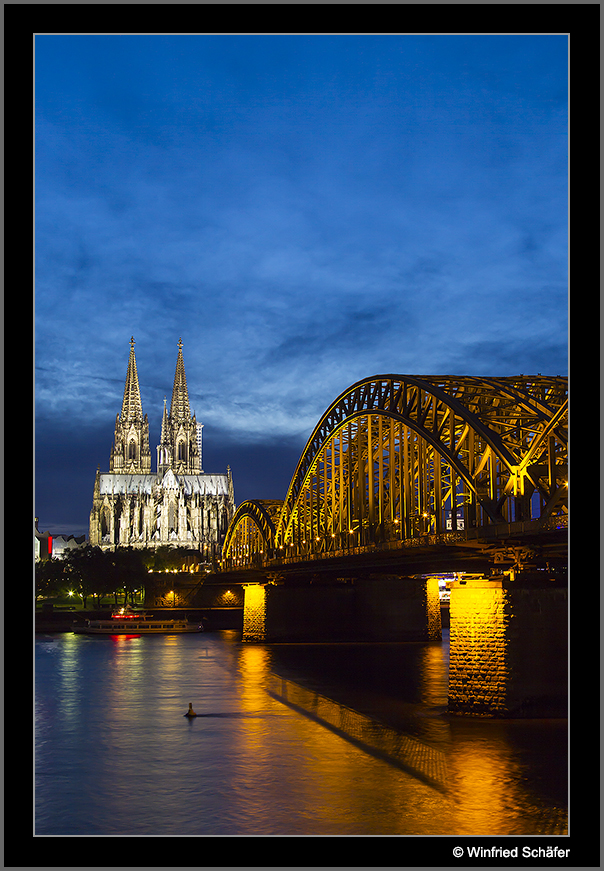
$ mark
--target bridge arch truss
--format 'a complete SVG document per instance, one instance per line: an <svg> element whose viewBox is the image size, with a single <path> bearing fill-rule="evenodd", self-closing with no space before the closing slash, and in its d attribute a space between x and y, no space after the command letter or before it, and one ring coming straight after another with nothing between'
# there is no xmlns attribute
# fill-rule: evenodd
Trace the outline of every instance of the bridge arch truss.
<svg viewBox="0 0 604 871"><path fill-rule="evenodd" d="M567 453L568 403L566 378L545 376L500 378L385 375L364 379L351 386L332 403L316 426L302 454L283 503L271 516L272 528L264 521L265 534L247 540L248 553L258 548L297 557L412 539L427 534L438 534L508 522L563 517L567 514ZM244 514L262 532L262 517L249 502Z"/></svg>
<svg viewBox="0 0 604 871"><path fill-rule="evenodd" d="M233 567L242 566L260 566L272 553L275 546L275 526L283 506L283 502L279 500L249 500L242 503L238 508L229 526L223 548L223 556Z"/></svg>

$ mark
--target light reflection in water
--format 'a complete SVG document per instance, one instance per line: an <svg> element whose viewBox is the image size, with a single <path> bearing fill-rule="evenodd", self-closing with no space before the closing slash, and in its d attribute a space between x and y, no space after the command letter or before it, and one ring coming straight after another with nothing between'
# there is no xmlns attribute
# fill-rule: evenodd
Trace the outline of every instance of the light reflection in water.
<svg viewBox="0 0 604 871"><path fill-rule="evenodd" d="M392 730L330 699L311 693L292 682L280 678L276 681L272 670L275 647L243 646L238 653L243 698L254 707L258 700L258 692L277 687L277 696L287 697L310 716L336 727L353 742L381 752L395 764L400 761L408 771L440 788L445 783L449 792L437 802L437 820L428 816L436 811L433 802L419 802L419 807L430 807L425 823L435 833L491 834L495 832L550 834L564 834L566 830L566 810L530 794L526 788L526 771L518 751L506 730L496 721L471 722L468 736L463 733L464 719L446 717L448 650L441 644L432 643L416 646L417 688L420 704L413 706L414 717L421 720L422 741ZM325 777L328 771L324 764L325 750L317 750L317 763ZM346 764L333 775L341 785L347 783ZM260 728L253 731L255 742L268 738ZM249 750L264 758L256 742ZM327 742L331 740L329 732L316 733ZM350 664L356 658L350 653Z"/></svg>
<svg viewBox="0 0 604 871"><path fill-rule="evenodd" d="M519 793L519 772L517 762L504 742L480 737L476 740L460 739L455 742L455 751L451 758L454 792L458 806L464 810L459 816L459 833L472 834L487 834L500 831L503 826L508 826L521 809L521 797Z"/></svg>
<svg viewBox="0 0 604 871"><path fill-rule="evenodd" d="M442 707L446 702L448 689L447 672L443 655L442 645L431 643L423 646L420 670L421 679L420 688L420 695L421 703L431 708Z"/></svg>
<svg viewBox="0 0 604 871"><path fill-rule="evenodd" d="M453 796L456 808L457 832L461 834L485 835L502 831L512 834L565 834L567 830L567 812L563 802L559 804L544 799L535 788L530 786L530 774L522 749L522 735L518 734L515 741L512 732L523 730L523 724L488 721L476 725L463 719L451 722L453 743L449 766ZM555 722L548 725L555 738L561 737ZM553 763L556 744L550 747Z"/></svg>
<svg viewBox="0 0 604 871"><path fill-rule="evenodd" d="M270 671L271 656L269 647L243 646L238 652L238 672L243 709L257 716L244 720L239 748L247 762L233 786L240 810L256 818L257 831L273 830L275 809L294 816L302 810L302 824L307 821L306 833L341 834L352 824L353 830L375 834L412 831L414 826L434 826L434 815L439 805L438 794L424 791L424 784L392 775L388 765L380 763L324 728L316 726L316 720L291 715L291 709L278 706L274 709L288 724L285 738L261 712L267 706L267 690L284 685ZM327 699L320 699L321 711L317 707L306 701L308 713L327 715L328 710L335 718L341 706ZM281 766L280 754L290 755L292 746L296 748L294 765ZM290 692L294 689L296 701L305 704L305 691L290 684ZM264 818L270 806L273 824ZM409 801L415 809L410 813Z"/></svg>
<svg viewBox="0 0 604 871"><path fill-rule="evenodd" d="M69 640L64 649L64 654L60 661L60 698L65 700L60 710L63 729L68 730L74 723L78 715L77 693L79 662L79 650L75 635L68 635Z"/></svg>
<svg viewBox="0 0 604 871"><path fill-rule="evenodd" d="M54 645L36 644L37 712L37 833L58 834L454 834L562 833L564 811L530 790L530 763L540 731L534 726L523 757L514 727L475 721L470 725L442 713L446 702L446 650L438 643L387 648L335 645L315 646L241 645L235 632L200 636L180 636L93 638L71 635L57 636ZM408 754L425 747L444 762L454 789L445 794L388 761L388 753ZM284 683L277 674L287 666L289 693L295 693L298 710L268 693ZM358 746L353 738L388 752L380 760ZM190 701L200 716L192 722L182 717ZM341 730L338 735L311 717L313 713Z"/></svg>

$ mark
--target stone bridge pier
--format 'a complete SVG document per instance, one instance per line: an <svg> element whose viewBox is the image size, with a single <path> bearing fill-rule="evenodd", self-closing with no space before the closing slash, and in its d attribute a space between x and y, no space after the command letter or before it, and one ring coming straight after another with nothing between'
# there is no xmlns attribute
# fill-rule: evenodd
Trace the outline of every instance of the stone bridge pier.
<svg viewBox="0 0 604 871"><path fill-rule="evenodd" d="M315 580L304 584L286 584L270 581L245 585L243 625L243 641L252 642L296 641L337 641L352 640L375 641L408 641L439 640L441 636L440 608L437 579L408 578L395 575L348 578L328 583Z"/></svg>
<svg viewBox="0 0 604 871"><path fill-rule="evenodd" d="M448 712L454 715L500 718L567 717L568 588L557 581L519 575L513 581L505 575L491 579L457 580L451 589ZM397 575L378 575L327 582L315 576L313 582L285 583L268 578L244 585L243 642L364 641L433 641L442 638L437 578L410 578Z"/></svg>
<svg viewBox="0 0 604 871"><path fill-rule="evenodd" d="M568 592L566 587L538 578L520 576L511 581L506 575L496 579L456 581L451 589L450 608L450 649L448 709L450 713L471 716L510 718L531 717L567 717Z"/></svg>

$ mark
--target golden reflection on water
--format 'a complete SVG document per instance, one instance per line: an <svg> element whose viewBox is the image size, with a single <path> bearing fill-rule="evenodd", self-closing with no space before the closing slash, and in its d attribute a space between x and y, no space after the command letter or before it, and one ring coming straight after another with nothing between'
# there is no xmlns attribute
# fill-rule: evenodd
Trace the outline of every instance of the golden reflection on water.
<svg viewBox="0 0 604 871"><path fill-rule="evenodd" d="M518 767L504 742L490 742L483 740L462 740L455 740L454 751L451 755L450 764L455 801L460 810L456 832L462 834L479 835L507 831L522 802L518 788L519 774Z"/></svg>
<svg viewBox="0 0 604 871"><path fill-rule="evenodd" d="M269 653L266 647L259 645L241 646L238 662L238 669L241 682L240 688L243 711L253 712L261 708L268 675Z"/></svg>
<svg viewBox="0 0 604 871"><path fill-rule="evenodd" d="M403 826L403 831L412 831L419 815L424 817L424 826L433 818L439 802L438 793L425 793L423 784L394 775L389 765L376 764L376 760L314 719L301 716L269 694L270 689L283 684L270 671L270 649L261 645L241 646L238 652L238 672L241 710L251 715L238 722L237 751L245 761L231 785L242 814L255 815L257 832L281 831L284 824L278 815L295 815L296 809L302 808L302 818L292 823L295 831L306 825L308 834L350 834L356 831L389 834ZM315 718L321 715L336 717L344 708L324 698L315 697L315 705L304 696L300 687L296 699L304 704ZM409 788L415 793L411 811L409 804ZM296 685L289 683L291 692L296 690ZM346 709L348 717L355 713Z"/></svg>
<svg viewBox="0 0 604 871"><path fill-rule="evenodd" d="M453 743L450 755L451 793L455 802L455 833L472 835L505 834L567 834L567 812L565 808L552 806L540 800L526 789L524 772L518 754L510 745L504 724L492 721L482 724L478 732L471 723L453 723Z"/></svg>
<svg viewBox="0 0 604 871"><path fill-rule="evenodd" d="M358 743L363 739L384 744L383 728L379 727L372 737L370 720L337 703L272 674L270 648L261 645L241 646L239 652L238 669L241 710L258 716L242 720L237 749L245 756L246 764L233 787L241 801L254 795L264 809L267 801L276 808L304 807L310 833L335 834L357 830L388 835L402 827L403 833L415 833L437 818L443 796L400 771L395 773L387 763L376 763L375 758L342 737ZM296 766L282 768L279 763L280 752L290 754L292 744L298 747ZM284 691L309 717L299 716L270 690ZM287 730L283 732L274 726L275 721L265 717L266 713L287 722ZM342 734L335 734L326 724L336 726ZM414 798L410 804L410 789ZM376 799L380 809L376 814Z"/></svg>
<svg viewBox="0 0 604 871"><path fill-rule="evenodd" d="M426 644L423 650L423 656L420 673L421 677L420 695L422 703L430 707L437 707L446 705L447 699L447 689L446 672L443 665L443 653L441 644Z"/></svg>
<svg viewBox="0 0 604 871"><path fill-rule="evenodd" d="M495 722L468 723L462 718L449 718L446 714L447 672L444 652L441 644L427 644L422 652L420 690L422 705L441 713L426 723L426 739L422 741L384 726L351 709L272 673L270 647L259 645L242 646L238 655L242 709L251 713L266 706L266 691L284 705L291 703L310 718L290 717L288 741L294 732L304 750L305 765L288 788L304 802L312 801L318 816L344 818L350 814L362 819L368 806L366 791L359 782L360 760L370 763L362 748L383 756L385 768L366 772L373 796L381 789L380 772L389 779L381 801L384 819L375 821L376 833L392 831L392 826L402 833L487 835L500 834L564 834L567 830L565 809L552 807L535 799L526 791L521 763L515 750L510 746L505 729ZM248 720L242 736L251 764L242 781L251 788L255 780L268 774L262 767L271 761L276 737L261 718ZM412 808L409 802L410 790L415 795ZM400 773L387 769L400 764Z"/></svg>
<svg viewBox="0 0 604 871"><path fill-rule="evenodd" d="M80 764L71 788L89 782L99 822L106 832L120 831L121 821L136 814L140 831L164 833L166 807L175 819L182 814L183 828L172 833L352 835L430 835L563 834L566 830L566 812L534 798L526 787L525 774L509 728L498 723L452 718L439 710L446 695L446 656L440 644L425 644L420 657L422 720L431 722L421 738L390 727L272 671L274 652L269 644L240 644L233 638L126 637L91 639L66 635L61 641L61 658L56 661L61 704L59 716L78 738ZM135 795L127 784L115 784L115 764L124 765L137 789ZM192 722L181 719L189 700L202 716ZM87 695L87 722L77 715L82 692ZM175 783L191 797L186 807L176 799ZM48 752L40 766L54 773L55 756ZM61 770L63 777L72 748L65 744ZM92 689L90 675L98 682Z"/></svg>

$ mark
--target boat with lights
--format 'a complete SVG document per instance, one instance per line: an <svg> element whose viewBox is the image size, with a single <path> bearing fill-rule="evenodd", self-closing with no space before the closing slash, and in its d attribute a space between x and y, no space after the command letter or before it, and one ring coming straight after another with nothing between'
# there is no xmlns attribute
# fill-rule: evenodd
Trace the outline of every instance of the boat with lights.
<svg viewBox="0 0 604 871"><path fill-rule="evenodd" d="M78 634L102 634L107 635L197 633L203 631L203 625L199 623L191 623L185 619L159 617L127 606L112 612L111 618L95 618L87 619L83 625L74 625L73 631Z"/></svg>

